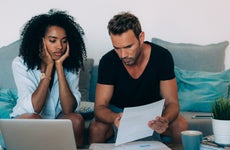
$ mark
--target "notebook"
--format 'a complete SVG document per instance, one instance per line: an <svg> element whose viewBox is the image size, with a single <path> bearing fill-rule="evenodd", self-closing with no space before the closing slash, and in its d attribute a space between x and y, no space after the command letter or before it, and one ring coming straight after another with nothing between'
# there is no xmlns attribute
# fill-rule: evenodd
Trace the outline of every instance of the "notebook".
<svg viewBox="0 0 230 150"><path fill-rule="evenodd" d="M6 147L7 150L74 150L78 149L76 147L74 135L71 121L66 119L0 119L0 130L1 130Z"/></svg>

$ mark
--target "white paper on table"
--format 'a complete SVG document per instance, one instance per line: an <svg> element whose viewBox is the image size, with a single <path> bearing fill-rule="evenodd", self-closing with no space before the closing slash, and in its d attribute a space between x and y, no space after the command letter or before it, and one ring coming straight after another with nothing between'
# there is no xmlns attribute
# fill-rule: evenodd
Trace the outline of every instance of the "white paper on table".
<svg viewBox="0 0 230 150"><path fill-rule="evenodd" d="M117 146L115 146L114 143L94 143L90 145L89 149L96 150L170 150L170 148L163 143L159 141L136 141L134 142L127 143Z"/></svg>
<svg viewBox="0 0 230 150"><path fill-rule="evenodd" d="M146 137L147 137L152 135L154 130L149 127L148 124L149 121L155 119L156 116L161 116L164 104L165 99L163 99L161 100L150 104L134 107L130 107L124 108L123 114L121 119L120 122L117 135L115 146L125 143L129 142Z"/></svg>

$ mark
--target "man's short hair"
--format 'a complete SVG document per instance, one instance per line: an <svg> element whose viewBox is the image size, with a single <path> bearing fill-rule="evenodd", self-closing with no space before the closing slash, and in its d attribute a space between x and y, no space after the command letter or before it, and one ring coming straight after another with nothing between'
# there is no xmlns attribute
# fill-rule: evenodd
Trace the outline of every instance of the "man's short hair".
<svg viewBox="0 0 230 150"><path fill-rule="evenodd" d="M114 16L110 20L107 27L108 29L109 34L115 34L113 35L120 34L121 34L129 30L133 30L134 33L137 38L138 38L140 33L142 32L141 25L138 18L134 15L128 12L122 12Z"/></svg>

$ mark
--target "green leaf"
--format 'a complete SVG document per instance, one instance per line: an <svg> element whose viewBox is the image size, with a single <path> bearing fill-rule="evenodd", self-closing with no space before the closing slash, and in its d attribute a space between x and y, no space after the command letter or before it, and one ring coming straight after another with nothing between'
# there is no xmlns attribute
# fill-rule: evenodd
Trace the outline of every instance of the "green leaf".
<svg viewBox="0 0 230 150"><path fill-rule="evenodd" d="M222 97L222 98L219 99L214 102L212 110L213 116L214 119L225 120L230 120L230 99L227 99Z"/></svg>

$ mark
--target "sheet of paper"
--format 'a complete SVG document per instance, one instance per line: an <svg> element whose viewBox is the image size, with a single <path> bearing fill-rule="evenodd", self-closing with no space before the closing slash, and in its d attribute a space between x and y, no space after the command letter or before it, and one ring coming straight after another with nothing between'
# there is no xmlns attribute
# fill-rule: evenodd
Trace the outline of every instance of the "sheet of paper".
<svg viewBox="0 0 230 150"><path fill-rule="evenodd" d="M124 144L117 146L116 147L114 143L94 143L90 145L89 149L96 150L170 150L170 148L163 143L162 143L159 141L134 141L136 142L132 142Z"/></svg>
<svg viewBox="0 0 230 150"><path fill-rule="evenodd" d="M122 118L121 118L118 130L117 137L115 145L117 146L118 145L136 140L146 137L150 136L153 134L153 130L148 126L148 121L155 119L156 116L161 116L164 104L164 99L160 100L160 101L145 105L134 107L129 107L124 109Z"/></svg>

